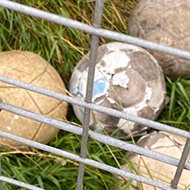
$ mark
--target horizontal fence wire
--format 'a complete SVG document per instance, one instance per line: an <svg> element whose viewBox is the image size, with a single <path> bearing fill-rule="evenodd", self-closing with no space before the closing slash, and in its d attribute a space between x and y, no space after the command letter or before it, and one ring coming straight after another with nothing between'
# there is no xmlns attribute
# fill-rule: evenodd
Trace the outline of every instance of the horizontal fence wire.
<svg viewBox="0 0 190 190"><path fill-rule="evenodd" d="M1 131L0 132L0 136L22 143L26 144L26 145L34 147L38 149L46 151L57 155L71 159L76 161L82 163L101 169L115 174L118 175L144 183L166 190L181 190L179 189L174 189L167 185L163 183L158 182L151 179L146 178L138 175L133 174L105 164L86 158L82 158L79 156L75 154L70 153L66 151L61 150L50 146L46 145L33 141L8 133ZM1 181L1 177L0 179Z"/></svg>
<svg viewBox="0 0 190 190"><path fill-rule="evenodd" d="M103 113L113 116L121 118L147 126L158 130L162 130L190 139L190 132L186 131L176 128L174 128L168 125L162 124L158 122L150 120L119 111L111 108L109 108L91 103L88 103L84 101L59 93L46 89L33 85L8 77L1 75L0 76L0 81L19 87L38 93L54 98L58 99L62 101L66 101L66 102L80 106Z"/></svg>
<svg viewBox="0 0 190 190"><path fill-rule="evenodd" d="M151 127L158 130L162 130L188 138L182 156L180 160L162 154L148 150L126 142L91 131L89 131L87 121L85 127L86 132L83 131L82 128L57 120L19 108L13 105L7 104L2 101L0 103L0 109L14 113L61 129L67 131L84 136L84 143L86 147L88 138L85 137L88 134L90 138L125 150L133 152L176 166L178 166L176 174L172 183L172 187L162 183L140 176L136 175L102 163L85 158L87 149L82 147L81 154L80 156L61 150L29 140L7 133L0 131L0 136L14 140L42 150L44 150L79 162L79 174L81 174L77 183L78 189L82 189L82 180L84 172L84 166L87 164L112 173L119 175L163 189L171 190L176 189L183 167L190 170L190 163L186 162L186 157L189 152L190 144L190 133L176 128L153 121L121 112L113 109L104 107L90 103L91 101L90 94L88 100L88 93L87 94L87 100L83 101L64 95L16 80L4 76L0 76L0 81L42 94L84 107L87 111L94 110L111 115ZM96 27L92 26L70 19L66 18L50 13L17 3L4 0L0 0L0 6L14 10L25 14L43 19L65 26L83 31L91 34L98 38L100 36L114 40L125 42L166 53L186 59L190 59L190 53L186 51L162 45L126 35ZM7 178L1 175L0 180L6 182L30 189L41 189L10 178ZM92 47L91 51L96 53L97 50ZM103 7L103 1L99 0L96 2L102 3L102 9ZM80 173L80 165L83 167ZM89 94L93 92L90 88ZM97 27L101 27L98 23ZM91 44L93 47L93 39ZM94 79L90 75L89 78Z"/></svg>
<svg viewBox="0 0 190 190"><path fill-rule="evenodd" d="M171 165L178 166L179 162L179 160L175 158L159 153L150 150L131 144L124 141L120 140L101 134L89 130L89 134L88 132L90 138L103 143L128 151L137 153L138 154L152 158ZM68 132L71 132L78 135L82 135L82 128L65 122L54 119L51 118L43 115L31 112L32 111L25 110L21 108L2 102L0 104L0 109L13 113L17 114L19 115L45 124L50 125L59 129L64 130ZM189 170L190 170L190 163L186 162L185 164L185 168ZM32 143L31 146L33 146Z"/></svg>
<svg viewBox="0 0 190 190"><path fill-rule="evenodd" d="M71 28L80 30L84 32L103 37L118 41L129 43L146 48L158 51L176 56L190 60L190 52L171 47L162 45L145 40L120 33L100 28L96 28L87 24L86 24L67 18L51 13L34 8L28 6L13 2L5 0L0 0L0 6L26 14L32 16L40 18L60 25L69 27Z"/></svg>
<svg viewBox="0 0 190 190"><path fill-rule="evenodd" d="M14 180L14 179L3 176L0 176L0 180L4 182L10 183L11 184L16 185L20 187L22 187L26 189L33 190L45 190L45 189L34 186L27 183L21 182L22 181ZM3 189L4 188L0 189L3 190Z"/></svg>

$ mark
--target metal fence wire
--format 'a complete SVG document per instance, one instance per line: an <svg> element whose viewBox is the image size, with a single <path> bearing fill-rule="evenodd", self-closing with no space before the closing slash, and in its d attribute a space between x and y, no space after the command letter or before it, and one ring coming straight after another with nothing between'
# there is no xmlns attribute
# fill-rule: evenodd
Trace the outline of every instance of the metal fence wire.
<svg viewBox="0 0 190 190"><path fill-rule="evenodd" d="M83 179L85 167L86 164L131 179L156 187L167 190L177 189L178 183L183 169L190 170L190 163L186 162L187 156L190 149L190 133L176 128L153 121L125 113L109 108L97 105L91 103L92 90L97 50L99 43L99 36L118 41L129 43L143 47L181 57L190 60L190 52L184 51L174 48L161 45L151 42L115 32L107 30L101 28L102 13L104 4L104 0L96 0L94 19L92 26L70 19L66 18L17 3L5 0L0 0L0 6L32 16L47 20L52 22L88 33L92 34L91 43L90 66L88 77L87 88L87 92L85 101L80 100L58 93L32 85L7 77L0 75L0 81L6 83L25 89L51 97L73 104L84 107L85 111L84 123L82 128L57 120L26 110L14 106L0 100L0 110L4 110L55 127L78 135L82 135L81 150L80 156L68 152L26 139L1 131L0 132L0 136L23 143L30 146L58 155L74 160L80 163L79 166L77 184L77 190L81 190L83 185ZM123 141L94 132L89 130L89 126L90 110L94 110L144 125L159 130L161 130L185 137L187 140L180 160L172 157L149 150L143 148ZM171 186L137 175L133 174L111 166L86 158L87 147L88 139L89 137L95 140L127 151L131 151L144 156L172 165L176 166L177 169L173 180ZM0 189L3 189L2 182L10 183L28 189L41 190L43 189L3 176L1 172L1 164L0 166Z"/></svg>

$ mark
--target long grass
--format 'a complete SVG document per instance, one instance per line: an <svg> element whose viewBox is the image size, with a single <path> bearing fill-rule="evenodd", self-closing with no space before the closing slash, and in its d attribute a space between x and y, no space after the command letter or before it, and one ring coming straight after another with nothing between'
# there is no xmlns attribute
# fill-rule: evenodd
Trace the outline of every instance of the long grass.
<svg viewBox="0 0 190 190"><path fill-rule="evenodd" d="M178 79L174 81L173 81L168 78L166 78L167 91L169 98L170 96L170 101L167 107L163 111L160 116L159 121L166 124L171 125L177 128L179 128L185 130L189 130L190 128L189 124L190 120L190 80L188 79Z"/></svg>
<svg viewBox="0 0 190 190"><path fill-rule="evenodd" d="M60 75L68 88L70 76L75 66L82 56L89 51L90 43L90 35L82 32L61 26L36 18L32 17L2 8L0 8L0 51L6 51L14 49L31 51L40 55L53 65ZM63 190L71 190L76 188L76 184L78 172L78 163L68 159L63 158L38 150L33 149L29 152L25 152L12 147L9 149L1 150L2 171L5 176L38 186L50 190L54 189ZM190 80L180 80L173 81L166 79L168 95L170 98L170 103L161 114L158 120L164 123L187 130L189 130L189 112ZM18 0L17 2L73 19L89 24L93 22L94 1L86 0L59 0L55 1L49 0L44 1L42 0ZM127 33L127 24L130 13L136 4L138 0L107 0L105 3L102 26L107 29L123 33ZM86 165L83 190L106 190L119 189L118 179L112 174ZM113 147L89 139L87 157L112 166L119 167L126 152ZM61 131L50 143L50 145L63 150L77 154L80 154L80 149L81 137L67 132ZM70 104L67 117L68 121L79 123L74 114ZM23 189L7 183L3 183L4 190L8 190ZM100 38L100 44L111 41L108 39ZM125 190L130 185L131 181L128 181L125 186Z"/></svg>

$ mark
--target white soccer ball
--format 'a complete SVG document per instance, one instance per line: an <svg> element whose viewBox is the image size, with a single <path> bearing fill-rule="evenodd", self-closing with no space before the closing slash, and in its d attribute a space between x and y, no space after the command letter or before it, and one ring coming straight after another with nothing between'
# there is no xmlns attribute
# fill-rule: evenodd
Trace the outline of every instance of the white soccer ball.
<svg viewBox="0 0 190 190"><path fill-rule="evenodd" d="M166 93L165 82L161 68L152 55L142 48L124 43L115 42L103 45L98 48L98 56L95 71L92 102L99 105L118 110L137 116L139 116L153 120L155 120L165 105ZM147 127L119 118L105 114L96 111L92 111L91 114L90 124L92 129L99 131L105 130L106 132L115 136L121 139L125 139L129 138L131 133L135 136L144 134L147 130ZM70 92L77 98L83 100L85 99L86 92L87 78L89 66L89 53L82 58L75 68L70 81ZM82 123L84 115L84 108L73 105L74 111L77 117Z"/></svg>

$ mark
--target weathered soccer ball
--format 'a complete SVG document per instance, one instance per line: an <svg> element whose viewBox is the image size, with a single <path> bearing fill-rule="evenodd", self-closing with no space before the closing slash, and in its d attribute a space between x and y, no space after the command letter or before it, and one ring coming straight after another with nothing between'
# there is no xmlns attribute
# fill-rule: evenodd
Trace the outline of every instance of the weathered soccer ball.
<svg viewBox="0 0 190 190"><path fill-rule="evenodd" d="M54 68L46 61L38 55L31 52L23 51L9 51L5 52L0 52L0 74L6 76L31 84L61 93L65 94L65 87L63 82L58 74ZM14 86L1 82L0 83L0 97L3 102L7 103L38 113L57 119L64 119L67 112L67 103L56 99L52 98L36 93ZM2 110L0 113L0 130L32 140L42 143L46 144L53 138L54 138L59 131L59 129L22 117L18 115L7 112ZM7 144L21 148L27 148L27 146L15 141L0 137L0 147Z"/></svg>
<svg viewBox="0 0 190 190"><path fill-rule="evenodd" d="M159 182L166 183L167 185L171 185L171 183L174 177L176 171L176 167L156 160L130 152L126 153L126 157L134 163L134 167L136 168L136 172L131 168L130 164L128 165L127 163L122 166L122 169L129 172L133 172L139 175L139 174L149 179L152 175L152 179ZM186 142L186 139L180 136L179 136L162 131L158 132L154 132L145 136L141 137L137 143L137 145L147 149L167 155L176 158L180 159L182 154L183 149ZM179 183L178 188L181 189L185 189L190 186L190 171L184 169L181 177ZM141 185L137 182L132 180L131 190L134 189L138 189L139 185ZM142 185L144 190L153 190L156 189L152 186L145 184L141 184ZM121 186L123 186L127 181L127 179L125 180L120 178L121 182ZM190 161L190 153L187 160L189 163Z"/></svg>
<svg viewBox="0 0 190 190"><path fill-rule="evenodd" d="M129 34L133 36L138 37L154 42L164 45L170 46L184 50L190 51L190 1L188 0L140 0L136 7L132 13L129 22ZM165 75L166 75L172 78L183 77L190 77L190 60L184 59L152 50L148 50L157 60L162 67Z"/></svg>
<svg viewBox="0 0 190 190"><path fill-rule="evenodd" d="M92 102L99 105L118 110L131 114L154 120L155 120L165 105L166 95L165 82L161 68L153 56L143 49L135 46L123 43L116 42L114 43L110 43L103 45L98 48L98 56L95 71ZM125 139L129 138L131 133L136 136L146 133L148 127L119 118L94 111L92 110L90 124L92 129L99 131L103 129L110 134L115 134L114 136L121 139ZM88 52L87 56L83 57L74 70L70 82L70 92L78 99L84 100L86 94L87 76L89 65ZM81 122L82 123L84 115L84 108L73 105L74 110L76 115Z"/></svg>

